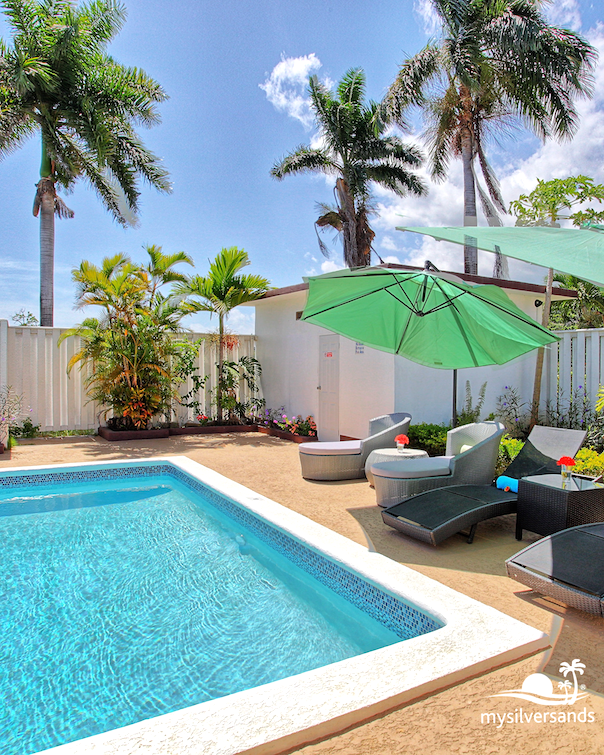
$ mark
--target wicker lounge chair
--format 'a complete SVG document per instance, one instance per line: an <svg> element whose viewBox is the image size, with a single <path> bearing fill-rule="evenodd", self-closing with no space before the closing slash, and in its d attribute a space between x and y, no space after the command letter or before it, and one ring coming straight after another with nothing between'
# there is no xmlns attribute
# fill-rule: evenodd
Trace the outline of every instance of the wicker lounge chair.
<svg viewBox="0 0 604 755"><path fill-rule="evenodd" d="M482 521L516 511L517 494L510 491L500 490L493 485L459 485L433 490L410 497L382 511L383 522L409 536L435 546L452 535L470 527L468 543L472 543L477 524ZM523 448L505 472L506 476L519 479L525 476L560 472L555 461L564 455L574 456L584 440L585 432L581 431L535 426Z"/></svg>
<svg viewBox="0 0 604 755"><path fill-rule="evenodd" d="M317 442L300 444L299 453L303 478L315 480L341 480L361 478L365 477L365 462L370 452L379 448L395 447L395 437L408 431L411 415L404 413L394 413L370 419L368 437L362 440L333 442Z"/></svg>
<svg viewBox="0 0 604 755"><path fill-rule="evenodd" d="M485 485L492 481L496 463L500 439L505 429L500 422L481 422L458 427L448 432L445 456L408 460L379 462L371 466L377 502L380 506L389 507L408 497L427 490L458 484Z"/></svg>
<svg viewBox="0 0 604 755"><path fill-rule="evenodd" d="M529 587L536 592L553 598L580 610L599 615L604 616L604 522L577 526L552 534L525 548L506 561L506 565L508 576Z"/></svg>

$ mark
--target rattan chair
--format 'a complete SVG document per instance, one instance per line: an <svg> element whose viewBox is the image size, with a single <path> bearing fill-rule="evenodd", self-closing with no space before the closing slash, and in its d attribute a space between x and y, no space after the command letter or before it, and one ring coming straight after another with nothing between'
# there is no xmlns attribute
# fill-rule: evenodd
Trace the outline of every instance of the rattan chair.
<svg viewBox="0 0 604 755"><path fill-rule="evenodd" d="M492 483L496 463L500 439L505 430L503 424L495 422L470 423L447 432L446 456L386 462L379 462L371 466L377 502L381 507L389 507L412 495L428 490L458 484L469 484L480 485Z"/></svg>
<svg viewBox="0 0 604 755"><path fill-rule="evenodd" d="M409 497L382 511L382 518L384 523L413 538L435 546L452 535L469 528L468 543L472 542L478 523L488 519L516 512L517 493L498 489L493 485L464 485L443 487ZM556 462L563 455L575 456L587 433L583 431L535 426L520 452L505 472L506 476L518 479L527 476L560 472Z"/></svg>
<svg viewBox="0 0 604 755"><path fill-rule="evenodd" d="M361 478L365 477L365 462L371 451L381 448L396 446L395 437L400 434L407 434L412 415L405 413L394 413L370 419L368 437L362 440L333 442L318 442L299 444L299 454L303 478L314 480L341 480Z"/></svg>

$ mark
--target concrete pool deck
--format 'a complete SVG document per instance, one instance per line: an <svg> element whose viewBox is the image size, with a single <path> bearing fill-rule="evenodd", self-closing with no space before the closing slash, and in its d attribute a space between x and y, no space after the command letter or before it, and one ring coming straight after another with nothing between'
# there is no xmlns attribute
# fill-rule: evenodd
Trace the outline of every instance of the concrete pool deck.
<svg viewBox="0 0 604 755"><path fill-rule="evenodd" d="M552 654L544 653L485 674L414 702L325 740L296 749L305 755L324 753L379 753L392 754L428 751L435 755L455 753L513 753L517 755L552 752L597 753L604 751L604 619L577 612L539 598L505 576L504 559L522 547L514 540L512 516L480 525L473 545L468 546L463 538L453 537L436 549L403 537L383 525L373 492L364 480L335 483L313 483L300 478L297 446L284 441L251 433L226 436L192 436L114 444L93 437L24 440L12 453L12 459L0 455L0 470L21 466L105 461L160 455L184 455L364 545L366 532L378 552L544 632L559 631ZM507 698L488 698L501 691L520 688L529 674L542 670L556 682L563 680L559 664L578 658L587 666L580 680L591 694L578 708L595 714L595 722L513 722L500 725L483 722L481 714L498 713L503 716L523 708L525 714L546 710L541 706Z"/></svg>

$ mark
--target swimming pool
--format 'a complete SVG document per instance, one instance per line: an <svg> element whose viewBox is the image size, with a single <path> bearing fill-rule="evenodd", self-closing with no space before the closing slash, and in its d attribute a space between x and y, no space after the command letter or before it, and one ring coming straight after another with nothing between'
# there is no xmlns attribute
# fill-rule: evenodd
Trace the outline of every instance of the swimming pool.
<svg viewBox="0 0 604 755"><path fill-rule="evenodd" d="M75 592L90 609L99 590L115 589L107 604L120 610L87 623L101 635L85 645L99 644L101 651L94 663L66 662L78 656L72 647L57 668L72 667L75 675L67 679L73 706L95 720L96 731L113 730L53 749L55 753L179 752L230 753L262 746L276 752L299 741L348 725L353 717L362 718L470 673L534 652L545 645L544 635L367 550L189 460L176 458L123 464L78 465L68 468L13 470L0 477L3 517L22 533L10 506L28 508L28 536L39 561L28 559L31 573L60 573L61 583L72 587L71 597L62 597L58 610L70 626L86 613L74 598ZM199 650L199 626L187 620L203 611L199 588L230 588L236 581L248 588L238 592L241 611L229 617L219 611L203 617L201 630L214 633L207 669ZM119 669L120 715L101 715L110 705L78 676L78 669L98 674L104 663ZM284 583L301 583L310 575L312 584L291 618L267 608ZM48 528L59 531L63 540L86 543L86 569L65 557L50 567L53 538ZM217 667L214 649L230 638L235 646L250 645L247 658L229 659L224 674L208 672ZM199 501L187 501L186 492L210 501L204 518L217 520L222 539L199 540ZM37 685L41 698L34 708L54 721L54 728L65 725L61 714L53 709L43 684ZM47 516L49 484L67 485L62 510ZM114 647L104 624L115 630L119 614L125 614L133 634L124 634L122 646ZM108 588L120 544L128 543L123 578L118 574L117 587ZM127 704L133 699L128 683L140 687L142 704L133 719ZM146 613L132 609L143 589L145 584L152 602ZM260 622L245 636L236 619L253 615ZM179 625L187 636L176 652L169 641ZM164 641L147 634L145 622L164 627ZM34 493L26 503L10 502L24 485ZM142 560L144 564L142 583L133 579L132 561ZM226 551L215 582L207 579L210 565L220 563L220 551ZM276 659L276 650L289 647L290 666ZM67 734L70 739L91 733L84 725ZM290 620L299 631L286 636L281 629ZM16 551L25 546L11 529ZM158 537L158 519L170 526ZM166 567L165 560L180 561L176 570ZM30 612L37 601L20 595L25 601ZM266 562L268 544L276 559ZM453 630L457 630L456 647L450 645ZM88 635L75 632L77 642ZM51 623L61 632L58 617ZM151 657L152 672L144 669Z"/></svg>

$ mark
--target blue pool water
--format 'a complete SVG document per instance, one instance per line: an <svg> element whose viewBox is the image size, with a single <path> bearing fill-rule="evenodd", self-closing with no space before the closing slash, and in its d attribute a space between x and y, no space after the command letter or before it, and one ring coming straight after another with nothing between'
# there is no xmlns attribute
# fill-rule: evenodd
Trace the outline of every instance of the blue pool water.
<svg viewBox="0 0 604 755"><path fill-rule="evenodd" d="M8 489L0 497L0 755L24 755L306 671L399 641L401 637L320 583L180 482L167 476L62 485L60 494L55 488Z"/></svg>

